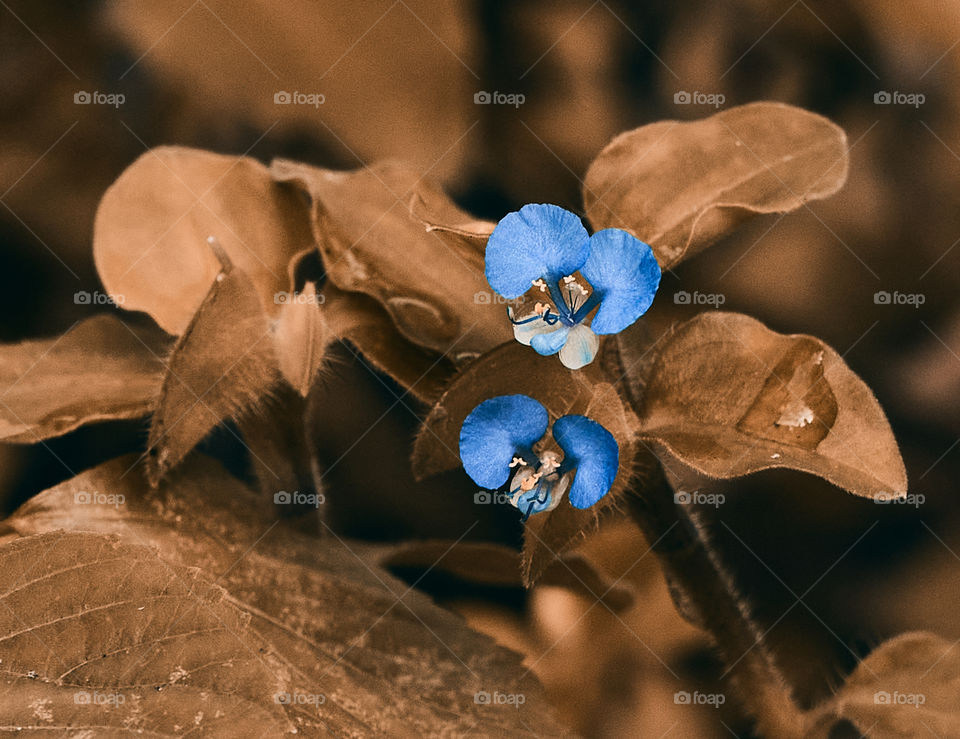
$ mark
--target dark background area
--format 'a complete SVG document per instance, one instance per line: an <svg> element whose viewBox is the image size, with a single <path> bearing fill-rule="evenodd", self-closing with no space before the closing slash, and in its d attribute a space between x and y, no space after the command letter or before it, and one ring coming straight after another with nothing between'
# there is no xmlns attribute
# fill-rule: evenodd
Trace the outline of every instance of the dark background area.
<svg viewBox="0 0 960 739"><path fill-rule="evenodd" d="M74 292L100 289L90 250L93 219L101 193L141 152L161 144L189 145L268 160L279 155L333 168L355 168L385 157L407 159L441 181L466 209L493 221L526 202L553 202L581 213L580 180L591 160L616 133L660 119L693 119L712 114L714 106L675 103L678 91L724 96L722 108L762 99L783 101L827 115L846 129L851 147L850 181L837 196L789 215L760 218L666 276L648 320L660 328L695 311L672 300L678 290L723 295L723 309L749 313L778 331L816 334L835 347L877 393L901 445L913 493L926 498L922 506L877 505L800 474L773 471L720 485L729 500L712 523L717 542L769 633L805 701L824 696L867 650L894 633L923 627L959 639L960 531L956 483L960 473L960 181L960 6L935 2L761 2L757 0L654 2L287 2L274 7L219 0L42 4L7 0L0 7L0 340L58 335L82 317L112 307L75 305ZM590 602L550 589L535 590L522 610L456 596L470 621L537 660L535 669L580 731L728 736L718 715L739 735L746 731L733 712L672 705L678 674L707 687L719 672L700 635L678 621L654 566L646 560L630 577L646 596L623 618L588 609ZM466 478L459 473L419 486L405 465L417 418L402 404L366 433L393 399L390 390L346 352L334 365L321 430L335 523L345 533L366 538L458 537L476 516ZM0 447L0 502L7 512L36 492L86 467L144 445L144 425L114 422L33 447ZM521 529L508 510L487 515L471 536L515 543ZM613 525L594 544L598 557L617 561L617 546L633 535ZM476 105L473 96L481 90L524 95L523 105ZM324 94L319 107L273 103L279 90ZM924 296L921 306L876 304L878 290ZM121 106L74 103L78 91L125 95ZM921 105L875 103L879 91L924 95ZM237 453L224 433L207 446L226 458Z"/></svg>

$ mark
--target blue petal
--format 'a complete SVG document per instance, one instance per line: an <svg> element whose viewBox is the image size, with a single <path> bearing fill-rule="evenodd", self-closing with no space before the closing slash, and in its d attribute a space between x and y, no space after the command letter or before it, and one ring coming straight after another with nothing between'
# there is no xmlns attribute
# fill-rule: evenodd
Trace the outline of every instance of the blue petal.
<svg viewBox="0 0 960 739"><path fill-rule="evenodd" d="M539 402L525 395L505 395L486 400L473 409L464 421L460 433L460 456L467 474L480 486L491 489L497 489L508 480L511 471L509 465L518 450L529 447L543 436L549 424L548 412Z"/></svg>
<svg viewBox="0 0 960 739"><path fill-rule="evenodd" d="M592 362L597 352L599 345L599 339L593 330L584 324L578 324L570 329L566 342L559 353L559 358L562 364L570 369L576 370Z"/></svg>
<svg viewBox="0 0 960 739"><path fill-rule="evenodd" d="M652 303L661 279L661 270L650 247L630 234L619 229L606 229L593 234L590 243L590 253L581 271L601 299L601 304L591 324L593 331L598 334L609 334L618 333L633 323L646 312Z"/></svg>
<svg viewBox="0 0 960 739"><path fill-rule="evenodd" d="M555 354L561 350L565 344L570 333L570 327L560 324L561 328L552 332L539 334L531 338L530 344L540 355L551 355Z"/></svg>
<svg viewBox="0 0 960 739"><path fill-rule="evenodd" d="M505 298L514 299L525 293L531 286L532 281L542 278L555 281L580 269L587 257L589 249L589 236L578 216L558 206L546 204L528 204L504 217L498 224L489 238L486 248L486 277L492 288Z"/></svg>
<svg viewBox="0 0 960 739"><path fill-rule="evenodd" d="M613 436L602 425L584 416L568 415L557 420L553 427L553 437L565 453L563 468L576 468L576 473L569 494L570 504L577 508L583 509L592 506L608 492L616 476L619 465L619 447Z"/></svg>

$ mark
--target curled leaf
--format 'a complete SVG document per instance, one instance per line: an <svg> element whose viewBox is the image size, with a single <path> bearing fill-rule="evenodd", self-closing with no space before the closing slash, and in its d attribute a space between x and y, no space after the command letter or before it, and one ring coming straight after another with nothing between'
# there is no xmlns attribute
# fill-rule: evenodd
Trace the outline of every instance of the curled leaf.
<svg viewBox="0 0 960 739"><path fill-rule="evenodd" d="M251 158L223 155L182 147L162 147L150 150L130 165L104 194L97 212L94 231L94 256L98 272L109 294L124 296L124 308L148 312L169 334L183 333L221 268L205 241L215 235L232 262L249 275L254 290L268 316L276 312L275 294L286 289L287 263L298 252L311 244L312 238L296 192L275 183L264 166Z"/></svg>
<svg viewBox="0 0 960 739"><path fill-rule="evenodd" d="M312 199L311 224L330 279L343 290L362 292L380 301L405 339L432 351L450 355L456 363L464 362L512 337L504 306L496 303L484 276L482 227L453 205L440 188L402 164L387 162L353 172L337 172L277 159L270 167L276 180L298 184Z"/></svg>
<svg viewBox="0 0 960 739"><path fill-rule="evenodd" d="M270 329L250 279L240 268L227 263L215 278L203 302L175 346L169 360L157 410L152 420L149 438L151 461L148 471L154 483L179 462L220 422L237 416L262 402L278 380L277 362L270 338Z"/></svg>
<svg viewBox="0 0 960 739"><path fill-rule="evenodd" d="M661 342L644 392L640 418L640 436L657 444L684 463L711 477L731 478L774 467L797 469L822 477L852 493L864 496L906 494L907 478L898 447L883 412L872 392L832 348L814 337L776 334L757 320L735 313L707 312L683 324Z"/></svg>
<svg viewBox="0 0 960 739"><path fill-rule="evenodd" d="M92 422L146 417L153 409L163 380L164 366L160 357L167 351L168 338L157 331L140 331L126 325L114 316L102 315L81 321L61 337L0 346L0 439L9 442L30 443L61 435Z"/></svg>
<svg viewBox="0 0 960 739"><path fill-rule="evenodd" d="M758 214L785 212L801 207L806 201L825 198L838 190L846 180L848 164L846 135L839 127L819 115L781 103L760 102L727 109L705 119L691 122L661 121L621 134L605 147L587 170L583 194L587 217L596 230L611 227L625 229L652 246L661 268L668 269L703 249L742 222Z"/></svg>

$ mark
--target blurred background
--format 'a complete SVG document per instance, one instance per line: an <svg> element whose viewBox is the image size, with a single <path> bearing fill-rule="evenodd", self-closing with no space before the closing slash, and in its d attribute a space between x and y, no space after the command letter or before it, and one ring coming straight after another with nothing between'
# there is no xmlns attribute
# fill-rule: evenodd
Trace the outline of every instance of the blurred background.
<svg viewBox="0 0 960 739"><path fill-rule="evenodd" d="M468 210L493 221L526 202L552 202L581 213L580 180L591 160L616 133L661 119L695 119L750 100L780 100L827 115L846 129L851 149L850 181L838 195L787 216L760 218L665 277L649 321L661 327L697 311L673 301L679 290L721 296L723 309L751 313L779 332L815 334L834 346L877 393L902 447L915 504L880 506L799 474L772 471L720 486L728 502L713 515L716 540L805 703L822 698L878 641L907 629L928 629L960 640L957 611L960 575L960 223L960 5L929 0L906 4L887 0L731 0L494 2L408 1L233 3L222 0L94 1L54 4L1 0L0 13L0 340L59 334L83 316L114 307L74 304L73 293L100 289L91 254L92 223L99 197L124 168L149 147L177 143L268 160L279 155L333 168L356 168L382 158L408 159L437 180ZM628 523L615 523L586 545L598 565L636 590L634 606L616 614L592 599L544 586L525 596L512 589L475 591L446 579L424 581L438 598L457 607L475 625L524 653L572 727L590 736L750 736L704 637L677 617L653 559ZM335 522L348 535L376 539L459 536L478 515L460 472L422 486L413 482L405 463L417 418L369 370L345 352L329 382L330 406L321 427ZM85 429L38 447L0 447L0 504L8 512L32 494L86 467L144 444L143 425L120 423ZM508 511L486 511L471 537L517 545L520 527ZM721 709L675 703L677 690L730 694ZM229 439L223 434L207 446L230 456ZM877 292L910 297L884 303Z"/></svg>

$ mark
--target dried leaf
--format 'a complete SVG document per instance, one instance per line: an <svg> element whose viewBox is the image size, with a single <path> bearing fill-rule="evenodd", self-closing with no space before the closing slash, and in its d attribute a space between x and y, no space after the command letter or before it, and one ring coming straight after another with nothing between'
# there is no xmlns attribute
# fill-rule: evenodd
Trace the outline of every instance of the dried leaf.
<svg viewBox="0 0 960 739"><path fill-rule="evenodd" d="M225 419L234 418L262 402L279 379L276 359L269 336L269 326L248 276L238 267L226 263L223 270L215 277L206 297L177 343L169 360L158 408L152 420L148 447L151 454L150 477L155 482L185 457L212 429Z"/></svg>
<svg viewBox="0 0 960 739"><path fill-rule="evenodd" d="M129 166L104 195L97 212L94 234L94 260L108 293L124 296L124 308L147 311L168 333L183 333L221 267L205 242L210 235L215 236L233 262L248 275L267 315L277 312L275 294L286 289L287 264L293 256L313 242L297 193L273 182L264 166L250 158L222 155L181 147L160 147L147 152Z"/></svg>
<svg viewBox="0 0 960 739"><path fill-rule="evenodd" d="M662 268L669 268L706 247L728 231L757 214L785 212L801 207L805 202L826 197L836 192L846 180L848 166L847 143L843 130L821 116L785 104L759 102L725 110L705 119L691 122L661 121L619 135L598 156L587 170L583 194L587 217L595 229L615 227L629 231L651 245Z"/></svg>
<svg viewBox="0 0 960 739"><path fill-rule="evenodd" d="M960 689L960 656L954 642L928 632L908 632L882 643L856 668L833 699L816 713L824 713L810 734L811 738L834 736L829 730L838 722L855 727L859 733L878 739L927 736L954 737L960 724L960 705L957 700Z"/></svg>
<svg viewBox="0 0 960 739"><path fill-rule="evenodd" d="M536 733L561 734L542 697L542 689L522 668L520 657L466 627L461 620L354 553L351 544L333 536L320 542L273 523L253 494L211 460L195 455L157 490L145 486L140 475L126 474L134 458L115 459L34 497L7 521L8 528L28 538L0 548L9 607L0 640L0 660L24 676L36 672L34 691L114 690L128 695L127 705L155 698L157 684L174 712L204 693L210 706L227 697L239 700L249 713L205 711L195 721L219 734L248 735L247 715L272 727L253 736L296 730L305 735L431 735L471 729L493 735ZM12 726L6 712L22 711L23 697L47 697L24 688L22 693L0 695L0 719ZM523 693L522 706L475 702L475 692ZM323 695L322 703L277 704L277 694ZM169 714L144 711L137 726L150 731ZM56 532L61 529L119 535L121 543L106 545L98 535ZM102 719L109 707L89 707L88 719ZM52 602L65 619L47 625ZM16 562L9 553L33 547ZM84 540L83 554L66 542Z"/></svg>
<svg viewBox="0 0 960 739"><path fill-rule="evenodd" d="M330 279L341 289L365 293L377 299L385 308L404 337L421 347L450 356L459 364L512 338L504 306L495 302L484 275L483 240L458 233L462 228L435 228L424 223L470 224L472 218L455 207L437 186L402 164L387 162L353 172L331 171L278 159L270 167L277 181L297 183L312 199L312 226ZM421 211L414 216L413 204ZM431 213L421 212L428 205Z"/></svg>
<svg viewBox="0 0 960 739"><path fill-rule="evenodd" d="M141 418L151 413L160 390L164 369L160 356L166 353L167 338L156 331L139 331L127 326L114 316L100 315L80 322L62 336L55 339L32 340L0 347L0 438L7 442L30 443L64 434L85 424L100 421Z"/></svg>
<svg viewBox="0 0 960 739"><path fill-rule="evenodd" d="M811 336L777 334L750 317L732 313L707 312L683 324L662 342L645 391L640 418L640 436L658 444L689 466L711 477L731 478L774 467L796 468L822 477L852 493L864 496L906 494L906 473L893 434L876 398L833 349Z"/></svg>

